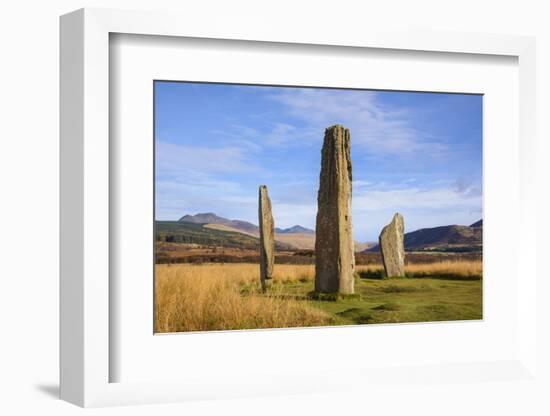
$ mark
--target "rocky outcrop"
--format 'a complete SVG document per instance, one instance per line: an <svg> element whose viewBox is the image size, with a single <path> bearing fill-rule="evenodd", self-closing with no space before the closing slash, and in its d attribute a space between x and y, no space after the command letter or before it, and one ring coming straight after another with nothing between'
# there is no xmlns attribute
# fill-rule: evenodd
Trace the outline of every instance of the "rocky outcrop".
<svg viewBox="0 0 550 416"><path fill-rule="evenodd" d="M271 203L266 185L259 186L259 220L260 242L260 278L262 289L265 290L266 286L266 280L272 279L273 275L275 250L274 229L274 220L273 220Z"/></svg>
<svg viewBox="0 0 550 416"><path fill-rule="evenodd" d="M404 264L405 262L404 235L404 221L402 215L396 212L390 224L386 225L383 229L379 237L379 245L385 271L387 277L401 277L405 276Z"/></svg>
<svg viewBox="0 0 550 416"><path fill-rule="evenodd" d="M350 131L339 125L335 125L326 129L323 143L321 164L320 183L318 194L318 209L316 221L316 240L315 244L316 262L315 291L319 293L331 293L354 294L354 270L355 264L352 231L351 203L352 193L352 166L350 156Z"/></svg>

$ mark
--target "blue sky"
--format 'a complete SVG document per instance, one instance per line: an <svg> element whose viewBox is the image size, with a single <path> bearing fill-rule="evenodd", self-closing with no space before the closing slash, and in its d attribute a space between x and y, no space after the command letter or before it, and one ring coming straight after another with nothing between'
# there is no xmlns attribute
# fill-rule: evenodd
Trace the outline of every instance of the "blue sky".
<svg viewBox="0 0 550 416"><path fill-rule="evenodd" d="M176 220L187 213L212 212L227 218L245 220L257 224L257 201L258 185L268 185L276 226L285 228L298 224L314 229L322 141L325 127L340 123L350 129L353 172L353 220L355 240L375 242L381 229L397 211L404 215L406 231L448 224L471 224L482 217L482 96L476 95L253 86L170 82L155 82L156 216L158 220Z"/></svg>

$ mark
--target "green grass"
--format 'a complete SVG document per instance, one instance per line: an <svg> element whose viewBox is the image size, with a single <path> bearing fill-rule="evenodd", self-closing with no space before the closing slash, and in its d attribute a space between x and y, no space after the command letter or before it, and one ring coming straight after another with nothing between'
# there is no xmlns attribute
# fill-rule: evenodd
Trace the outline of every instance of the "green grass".
<svg viewBox="0 0 550 416"><path fill-rule="evenodd" d="M312 282L297 282L277 283L270 289L302 301L331 315L334 325L370 324L383 323L414 322L442 321L455 320L473 320L482 318L482 280L450 280L442 278L431 278L427 277L385 280L376 277L356 279L356 292L359 296L334 299L315 298L311 296Z"/></svg>

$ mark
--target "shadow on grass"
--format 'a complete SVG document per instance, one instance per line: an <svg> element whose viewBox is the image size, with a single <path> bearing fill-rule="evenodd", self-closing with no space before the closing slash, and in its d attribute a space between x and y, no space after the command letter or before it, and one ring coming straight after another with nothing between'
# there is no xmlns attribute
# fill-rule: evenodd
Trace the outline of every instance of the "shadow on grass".
<svg viewBox="0 0 550 416"><path fill-rule="evenodd" d="M392 302L387 302L389 303L382 304L378 306L372 308L372 310L381 311L396 311L401 310L401 306L399 304Z"/></svg>
<svg viewBox="0 0 550 416"><path fill-rule="evenodd" d="M381 280L386 278L385 272L382 270L358 270L360 271L356 271L357 278L358 277L362 279L374 279Z"/></svg>
<svg viewBox="0 0 550 416"><path fill-rule="evenodd" d="M451 273L411 273L407 272L405 275L405 278L426 278L444 280L474 281L481 280L482 276L480 275L466 275ZM361 270L356 272L357 276L362 279L386 280L390 280L386 275L383 270ZM397 277L392 277L391 280L396 279L400 279Z"/></svg>
<svg viewBox="0 0 550 416"><path fill-rule="evenodd" d="M406 278L416 278L418 279L425 278L443 280L474 281L478 281L482 279L482 275L465 275L450 273L406 273Z"/></svg>
<svg viewBox="0 0 550 416"><path fill-rule="evenodd" d="M283 300L309 300L309 298L307 295L297 294L274 293L272 293L266 292L268 293L263 293L264 296L271 298Z"/></svg>
<svg viewBox="0 0 550 416"><path fill-rule="evenodd" d="M409 286L405 286L389 285L387 286L379 289L385 293L410 293L415 292L419 290L420 289L415 287Z"/></svg>
<svg viewBox="0 0 550 416"><path fill-rule="evenodd" d="M311 300L321 301L336 302L344 300L360 300L362 296L358 293L351 294L331 293L324 293L314 291L307 293L307 298Z"/></svg>
<svg viewBox="0 0 550 416"><path fill-rule="evenodd" d="M350 308L341 312L335 313L340 317L350 320L357 324L368 324L372 320L372 316L370 314L366 313L360 308Z"/></svg>

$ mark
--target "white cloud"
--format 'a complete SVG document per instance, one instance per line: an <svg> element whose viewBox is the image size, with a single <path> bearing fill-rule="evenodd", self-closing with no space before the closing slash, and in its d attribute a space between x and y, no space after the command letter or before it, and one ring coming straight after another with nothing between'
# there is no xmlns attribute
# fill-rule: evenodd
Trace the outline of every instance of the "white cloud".
<svg viewBox="0 0 550 416"><path fill-rule="evenodd" d="M180 174L186 172L197 175L201 173L207 174L229 172L227 173L248 172L252 171L257 168L255 164L246 154L245 150L236 146L216 147L194 146L169 143L159 140L156 143L156 163L157 173L164 174Z"/></svg>
<svg viewBox="0 0 550 416"><path fill-rule="evenodd" d="M249 220L254 220L257 207L257 197L248 193L238 182L220 180L213 178L196 176L187 179L181 178L177 180L158 180L156 187L157 198L156 215L157 219L174 220L186 214L195 214L199 212L212 212L225 217ZM243 213L250 214L250 218L243 218Z"/></svg>
<svg viewBox="0 0 550 416"><path fill-rule="evenodd" d="M378 184L370 188L354 190L352 206L353 212L354 232L357 238L365 238L375 240L382 227L388 223L396 211L404 215L406 232L412 231L423 228L455 224L468 225L478 220L481 216L481 195L456 192L453 186L430 188L401 188L381 189Z"/></svg>
<svg viewBox="0 0 550 416"><path fill-rule="evenodd" d="M275 226L278 227L285 228L293 226L297 224L309 228L315 228L315 224L317 209L316 200L309 204L297 204L279 203L273 202L273 213L275 221Z"/></svg>
<svg viewBox="0 0 550 416"><path fill-rule="evenodd" d="M460 195L467 196L481 196L482 192L481 190L481 186L471 179L466 179L463 177L458 177L453 186L454 192Z"/></svg>
<svg viewBox="0 0 550 416"><path fill-rule="evenodd" d="M359 191L357 190L363 189L367 187L369 187L373 185L373 182L368 181L366 180L358 179L354 179L352 182L354 192Z"/></svg>
<svg viewBox="0 0 550 416"><path fill-rule="evenodd" d="M159 219L174 220L186 214L194 214L198 212L210 211L215 212L219 215L240 217L240 212L255 212L256 196L248 193L234 175L255 175L261 170L248 155L248 150L234 146L211 147L174 144L158 141L156 148L156 217Z"/></svg>
<svg viewBox="0 0 550 416"><path fill-rule="evenodd" d="M373 184L373 187L360 188L360 191L354 190L352 203L354 235L357 240L365 240L375 241L382 227L390 221L395 211L404 214L407 232L422 228L454 224L468 225L481 218L481 196L477 196L458 194L451 188L422 189L418 188L411 189L395 188L383 190L377 188L379 184ZM316 198L311 198L309 202L291 203L284 201L273 200L273 212L278 226L287 227L298 224L308 227L314 228L317 210Z"/></svg>
<svg viewBox="0 0 550 416"><path fill-rule="evenodd" d="M405 189L398 186L386 189L379 183L375 184L368 183L363 187L354 187L352 204L355 239L374 241L384 225L388 223L395 212L400 212L405 216L406 232L421 228L452 224L466 225L474 222L481 218L481 196L459 193L451 186L430 189L414 188ZM256 194L243 189L239 183L208 178L196 178L189 181L157 181L157 193L162 196L162 206L157 208L157 219L176 219L185 214L193 214L198 212L211 211L228 218L235 218L257 223L257 201ZM307 196L302 198L289 197L284 188L272 190L271 195L276 226L285 228L297 224L314 229L317 210L316 197L317 186L309 186L305 183L297 182L294 186L307 192Z"/></svg>
<svg viewBox="0 0 550 416"><path fill-rule="evenodd" d="M268 145L276 145L289 144L296 143L298 139L305 137L306 133L303 129L298 129L292 125L286 123L282 123L278 122L273 124L271 129L262 139L263 142Z"/></svg>
<svg viewBox="0 0 550 416"><path fill-rule="evenodd" d="M353 196L353 202L355 210L362 211L417 209L427 209L434 210L446 208L450 209L463 208L473 209L479 207L481 203L481 197L478 195L464 195L456 192L452 189L446 188L427 189L413 188L406 189L374 190L369 190L362 192L356 192Z"/></svg>
<svg viewBox="0 0 550 416"><path fill-rule="evenodd" d="M405 110L397 110L384 107L377 98L377 93L373 91L363 91L358 100L358 94L348 93L344 94L338 90L318 89L285 89L280 91L270 91L267 97L284 105L289 114L305 122L308 127L308 133L303 138L313 138L320 141L325 127L335 124L341 124L351 129L353 146L360 146L369 152L378 155L388 154L410 157L421 155L438 157L446 152L446 146L413 127L410 121L412 114ZM288 128L285 133L291 133Z"/></svg>

